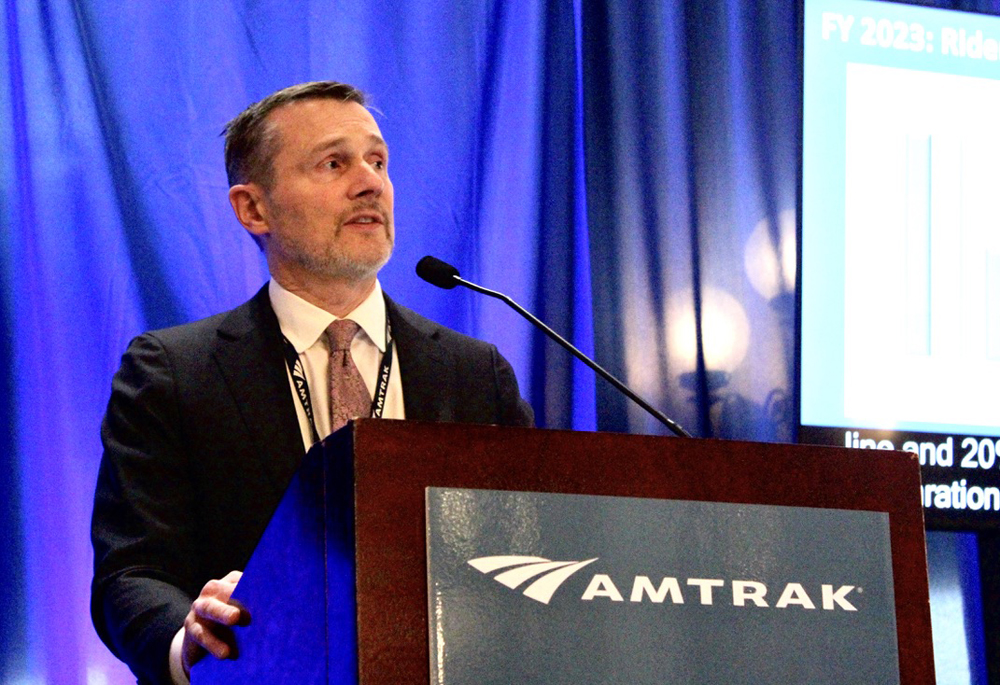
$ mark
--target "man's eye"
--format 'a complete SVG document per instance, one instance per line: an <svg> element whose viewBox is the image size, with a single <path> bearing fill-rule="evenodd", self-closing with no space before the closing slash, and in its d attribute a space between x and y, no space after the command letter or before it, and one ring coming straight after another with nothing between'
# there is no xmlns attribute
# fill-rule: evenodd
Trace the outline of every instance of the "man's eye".
<svg viewBox="0 0 1000 685"><path fill-rule="evenodd" d="M386 165L384 160L378 159L373 162L373 166L377 169L381 170L385 169Z"/></svg>
<svg viewBox="0 0 1000 685"><path fill-rule="evenodd" d="M340 167L340 164L338 160L328 160L325 164L325 166L331 169L336 169Z"/></svg>

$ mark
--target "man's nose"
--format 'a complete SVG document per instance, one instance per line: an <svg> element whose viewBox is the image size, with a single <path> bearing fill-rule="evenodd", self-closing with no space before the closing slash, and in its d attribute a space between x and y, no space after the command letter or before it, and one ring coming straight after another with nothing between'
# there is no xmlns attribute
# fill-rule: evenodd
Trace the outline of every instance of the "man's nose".
<svg viewBox="0 0 1000 685"><path fill-rule="evenodd" d="M350 190L351 199L369 196L377 197L381 195L386 184L386 180L385 175L368 162L363 162L357 166L352 184Z"/></svg>

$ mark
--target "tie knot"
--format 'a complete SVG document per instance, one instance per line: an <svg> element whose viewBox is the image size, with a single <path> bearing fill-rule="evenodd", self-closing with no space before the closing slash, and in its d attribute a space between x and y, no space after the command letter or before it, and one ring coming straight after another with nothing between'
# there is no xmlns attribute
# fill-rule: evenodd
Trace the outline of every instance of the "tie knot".
<svg viewBox="0 0 1000 685"><path fill-rule="evenodd" d="M360 327L356 322L346 319L334 320L327 328L326 333L331 352L338 351L350 350L352 340L360 329Z"/></svg>

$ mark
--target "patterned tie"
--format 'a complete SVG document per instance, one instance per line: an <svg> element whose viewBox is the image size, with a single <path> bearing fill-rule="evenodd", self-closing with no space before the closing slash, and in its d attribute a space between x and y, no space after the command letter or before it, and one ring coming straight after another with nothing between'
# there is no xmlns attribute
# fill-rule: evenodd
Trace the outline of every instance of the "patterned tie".
<svg viewBox="0 0 1000 685"><path fill-rule="evenodd" d="M332 431L340 429L351 419L369 416L372 399L350 353L351 342L360 328L357 323L347 319L333 321L325 331L330 349L329 374L331 427Z"/></svg>

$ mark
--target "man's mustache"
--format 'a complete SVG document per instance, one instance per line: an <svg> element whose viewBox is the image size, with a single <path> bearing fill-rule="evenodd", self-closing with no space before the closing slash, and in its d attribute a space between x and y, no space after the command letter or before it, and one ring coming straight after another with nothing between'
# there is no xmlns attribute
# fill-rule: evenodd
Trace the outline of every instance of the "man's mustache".
<svg viewBox="0 0 1000 685"><path fill-rule="evenodd" d="M372 212L378 214L384 225L389 226L391 222L390 214L379 202L367 202L357 204L348 209L341 212L337 218L338 225L343 225L347 219L359 213L366 212Z"/></svg>

